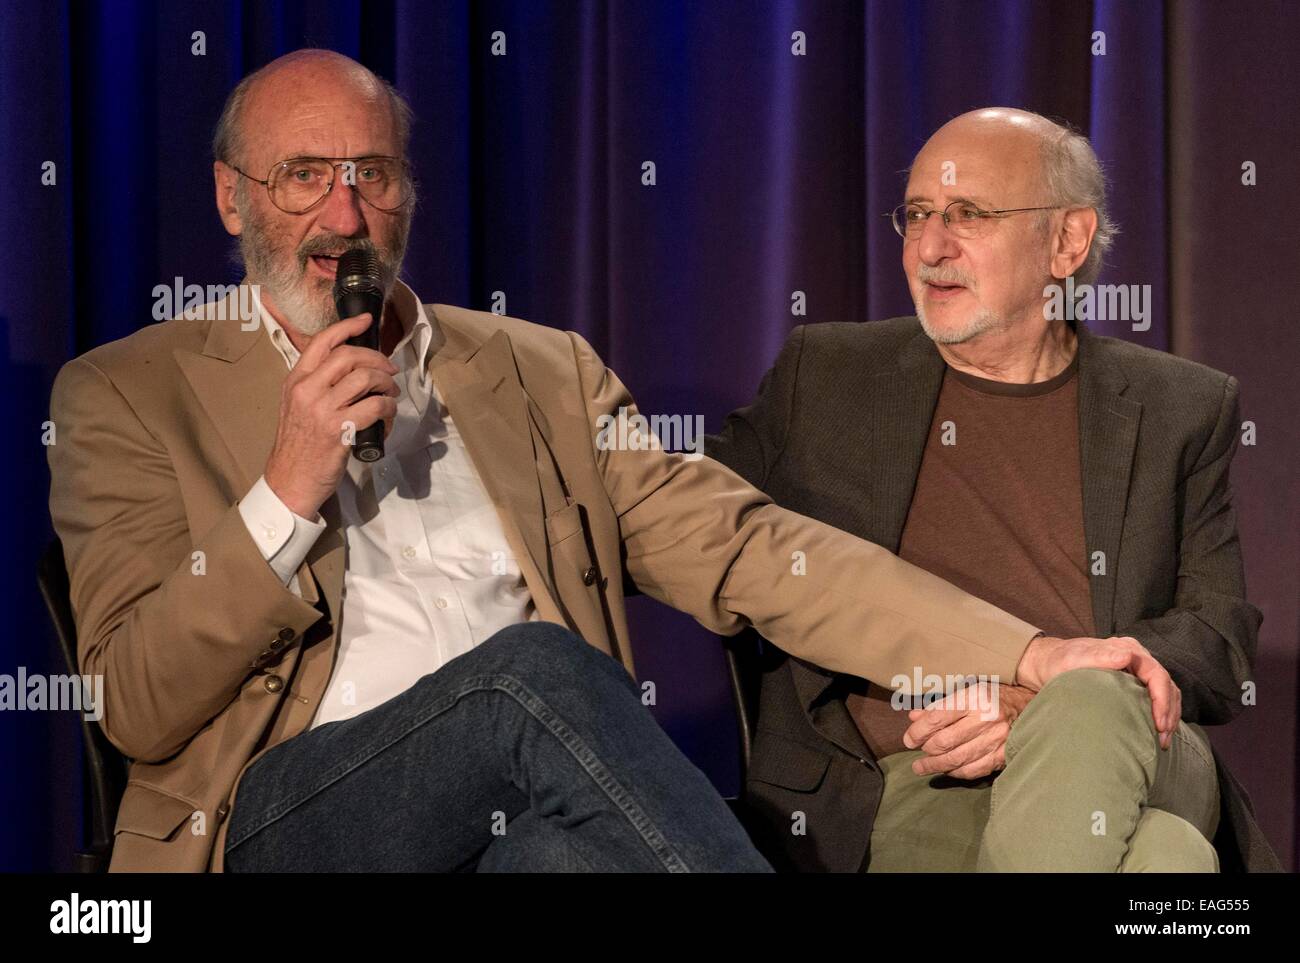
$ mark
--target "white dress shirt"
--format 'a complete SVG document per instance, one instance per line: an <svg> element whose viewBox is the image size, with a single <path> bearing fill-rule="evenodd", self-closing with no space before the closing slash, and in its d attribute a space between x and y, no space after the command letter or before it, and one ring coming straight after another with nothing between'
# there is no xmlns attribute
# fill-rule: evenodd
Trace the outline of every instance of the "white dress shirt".
<svg viewBox="0 0 1300 963"><path fill-rule="evenodd" d="M411 289L398 280L391 297L399 303L404 335L389 357L398 368L398 412L382 459L369 465L351 457L337 492L346 550L339 647L331 679L310 727L352 717L383 703L506 626L537 618L536 610L498 515L429 373L428 362L442 340ZM297 517L275 494L262 476L239 503L241 515L268 563L288 588L301 596L295 573L327 523ZM254 298L273 344L291 370L300 356L284 330Z"/></svg>

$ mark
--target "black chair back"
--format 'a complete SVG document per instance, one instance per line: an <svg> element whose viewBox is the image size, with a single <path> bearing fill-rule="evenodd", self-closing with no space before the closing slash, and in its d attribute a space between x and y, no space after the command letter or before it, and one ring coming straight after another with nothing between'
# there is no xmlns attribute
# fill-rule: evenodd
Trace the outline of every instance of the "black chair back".
<svg viewBox="0 0 1300 963"><path fill-rule="evenodd" d="M770 651L770 646L755 630L747 629L734 636L723 639L730 691L736 716L740 745L740 781L742 794L749 769L753 741L757 723L760 691L766 651Z"/></svg>
<svg viewBox="0 0 1300 963"><path fill-rule="evenodd" d="M83 738L85 782L83 821L84 846L74 854L75 871L89 873L106 872L111 858L118 807L126 785L129 762L107 738L96 721L85 719L83 714L81 722ZM70 674L79 674L76 629L70 599L70 587L61 543L57 537L49 545L38 563L38 584L51 618L62 654Z"/></svg>

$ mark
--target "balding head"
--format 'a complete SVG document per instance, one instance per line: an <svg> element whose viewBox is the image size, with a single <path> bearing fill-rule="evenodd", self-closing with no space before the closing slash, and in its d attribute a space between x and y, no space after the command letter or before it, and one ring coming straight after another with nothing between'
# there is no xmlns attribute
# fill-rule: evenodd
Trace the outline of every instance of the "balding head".
<svg viewBox="0 0 1300 963"><path fill-rule="evenodd" d="M1012 107L989 107L961 114L940 127L917 154L912 169L926 157L964 158L968 169L973 166L990 175L1001 172L1004 189L1036 200L1023 206L1090 207L1097 212L1097 228L1087 258L1075 274L1077 283L1090 283L1097 278L1103 257L1110 248L1118 230L1108 215L1105 192L1105 179L1099 161L1088 139L1074 129L1033 112ZM1037 221L1045 227L1049 218L1044 214ZM1022 206L1000 202L997 207Z"/></svg>
<svg viewBox="0 0 1300 963"><path fill-rule="evenodd" d="M300 105L304 92L330 91L334 100L346 101L357 109L386 117L390 128L394 156L404 157L409 143L412 114L408 104L390 84L361 64L335 51L308 48L291 52L276 59L243 79L229 95L214 134L213 149L214 159L237 166L254 165L245 131L251 126L260 129L282 123L286 105ZM316 110L328 109L329 105L316 95Z"/></svg>
<svg viewBox="0 0 1300 963"><path fill-rule="evenodd" d="M1000 170L1008 190L1045 188L1043 177L1043 146L1055 125L1039 115L1013 108L987 108L960 115L942 126L930 137L914 161L913 166L932 155L951 160L957 158L967 159L990 172Z"/></svg>

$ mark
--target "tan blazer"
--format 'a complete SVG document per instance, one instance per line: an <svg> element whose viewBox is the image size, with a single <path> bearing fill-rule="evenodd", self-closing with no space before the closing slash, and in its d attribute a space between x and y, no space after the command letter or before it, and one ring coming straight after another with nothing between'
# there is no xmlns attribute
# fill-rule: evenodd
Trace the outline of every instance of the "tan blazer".
<svg viewBox="0 0 1300 963"><path fill-rule="evenodd" d="M262 473L276 434L281 386L288 371L263 328L242 329L232 302L218 315L156 323L64 364L53 386L50 509L68 561L82 672L104 675L104 731L132 763L116 827L112 871L221 871L225 831L239 776L262 752L306 729L325 690L333 665L345 559L336 498L320 509L328 524L298 572L302 599L281 584L250 537L236 505ZM864 541L783 509L717 462L654 451L603 450L596 443L599 416L635 406L625 387L580 336L506 317L434 304L425 309L446 339L430 361L431 373L497 508L541 618L567 626L634 671L622 595L625 575L645 593L692 615L716 633L731 634L750 624L786 651L830 669L888 683L895 675L988 673L1010 681L1035 628ZM803 552L807 572L796 575L795 552Z"/></svg>

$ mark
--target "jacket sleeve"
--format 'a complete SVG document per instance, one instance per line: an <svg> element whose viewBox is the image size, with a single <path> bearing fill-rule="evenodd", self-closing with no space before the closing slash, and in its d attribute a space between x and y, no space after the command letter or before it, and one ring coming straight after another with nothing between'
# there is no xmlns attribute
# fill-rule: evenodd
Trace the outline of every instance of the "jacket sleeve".
<svg viewBox="0 0 1300 963"><path fill-rule="evenodd" d="M70 581L80 672L103 677L102 727L110 741L129 758L156 763L173 755L238 695L256 660L286 627L293 630L294 642L323 613L285 587L255 544L237 505L231 505L212 529L195 538L188 524L180 486L167 450L143 423L113 382L94 364L81 357L65 364L55 379L50 403L55 442L46 448L51 474L50 509L54 527L63 545Z"/></svg>
<svg viewBox="0 0 1300 963"><path fill-rule="evenodd" d="M785 651L821 666L908 691L913 676L986 674L1013 681L1019 659L1038 629L901 560L885 549L774 505L769 497L714 460L627 445L625 451L597 441L602 427L623 413L633 427L638 412L627 390L581 337L571 333L597 463L619 522L628 574L643 592L692 616L715 633L731 635L750 625Z"/></svg>
<svg viewBox="0 0 1300 963"><path fill-rule="evenodd" d="M1173 608L1159 616L1121 627L1116 634L1136 638L1162 663L1183 693L1183 720L1200 724L1224 724L1243 709L1243 686L1250 680L1262 613L1245 599L1244 573L1229 481L1229 467L1239 439L1238 382L1227 376L1218 415L1200 457L1178 491L1180 525L1176 592Z"/></svg>

